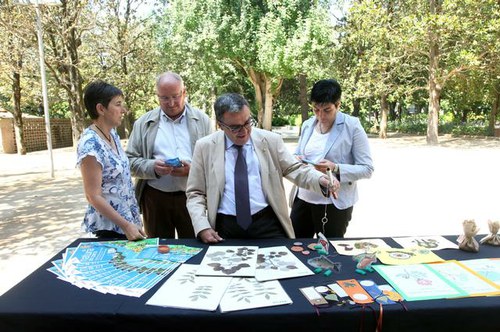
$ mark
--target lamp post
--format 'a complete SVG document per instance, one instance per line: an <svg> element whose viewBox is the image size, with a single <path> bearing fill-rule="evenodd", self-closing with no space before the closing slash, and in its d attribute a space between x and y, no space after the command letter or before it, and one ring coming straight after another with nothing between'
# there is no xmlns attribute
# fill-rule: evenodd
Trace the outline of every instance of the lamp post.
<svg viewBox="0 0 500 332"><path fill-rule="evenodd" d="M35 6L37 22L37 30L39 51L40 63L40 67L42 83L42 89L44 110L45 122L47 145L50 158L50 174L51 178L54 178L54 169L52 147L52 142L50 120L48 103L48 99L45 67L44 58L43 30L43 28L41 21L41 15L39 5L39 1L37 0L35 2Z"/></svg>
<svg viewBox="0 0 500 332"><path fill-rule="evenodd" d="M41 20L40 4L58 4L60 1L50 0L35 0L34 3L29 0L19 0L18 4L33 5L35 6L37 25L37 35L39 51L40 70L41 74L42 86L42 91L44 111L46 133L47 145L48 150L50 159L50 174L51 178L54 178L54 166L52 148L52 141L50 121L50 116L48 104L48 99L46 77L44 49L43 36L43 28Z"/></svg>

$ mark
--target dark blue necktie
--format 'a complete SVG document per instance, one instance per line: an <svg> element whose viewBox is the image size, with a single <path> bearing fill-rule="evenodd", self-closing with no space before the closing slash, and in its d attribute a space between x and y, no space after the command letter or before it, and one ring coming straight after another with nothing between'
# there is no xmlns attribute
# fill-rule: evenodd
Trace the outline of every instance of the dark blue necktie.
<svg viewBox="0 0 500 332"><path fill-rule="evenodd" d="M252 222L249 197L248 175L247 166L243 152L242 146L234 145L238 152L234 172L234 184L236 211L236 216L237 222L242 228L246 230Z"/></svg>

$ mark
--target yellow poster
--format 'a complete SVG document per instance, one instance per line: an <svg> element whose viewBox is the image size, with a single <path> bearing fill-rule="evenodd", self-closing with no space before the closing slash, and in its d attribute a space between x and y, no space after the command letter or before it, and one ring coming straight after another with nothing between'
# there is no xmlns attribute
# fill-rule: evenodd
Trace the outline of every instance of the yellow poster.
<svg viewBox="0 0 500 332"><path fill-rule="evenodd" d="M379 259L381 263L389 265L401 265L416 264L427 263L440 262L445 261L433 252L431 250L419 247L414 247L412 248L403 248L399 249L395 248L387 249L384 248L377 251L376 256Z"/></svg>

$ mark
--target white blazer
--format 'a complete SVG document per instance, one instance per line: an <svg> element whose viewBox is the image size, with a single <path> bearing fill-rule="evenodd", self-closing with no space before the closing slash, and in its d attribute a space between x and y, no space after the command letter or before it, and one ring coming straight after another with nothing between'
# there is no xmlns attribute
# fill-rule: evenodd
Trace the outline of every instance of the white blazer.
<svg viewBox="0 0 500 332"><path fill-rule="evenodd" d="M353 116L348 115L339 111L337 115L323 152L321 159L327 159L339 165L340 174L339 179L341 185L339 190L337 199L330 197L333 204L339 209L345 209L354 205L358 201L357 180L366 178L370 178L374 170L368 138L358 118ZM303 156L305 147L310 138L317 123L316 117L313 117L302 123L301 134L295 153ZM291 190L289 202L291 207L299 189L295 186Z"/></svg>

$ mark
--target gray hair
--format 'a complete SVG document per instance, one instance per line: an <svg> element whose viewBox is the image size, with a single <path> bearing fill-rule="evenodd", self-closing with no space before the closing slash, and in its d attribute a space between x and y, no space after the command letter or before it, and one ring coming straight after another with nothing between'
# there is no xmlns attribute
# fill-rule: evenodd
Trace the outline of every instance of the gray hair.
<svg viewBox="0 0 500 332"><path fill-rule="evenodd" d="M243 107L246 106L250 108L248 101L244 97L239 94L235 93L225 93L217 98L214 104L214 109L216 118L218 121L222 121L223 116L226 112L235 113L242 111Z"/></svg>
<svg viewBox="0 0 500 332"><path fill-rule="evenodd" d="M183 87L184 89L184 82L182 78L179 74L173 72L167 71L169 72L165 72L157 76L156 83L156 88L158 89L162 82L167 81L176 81L180 83L182 89Z"/></svg>

